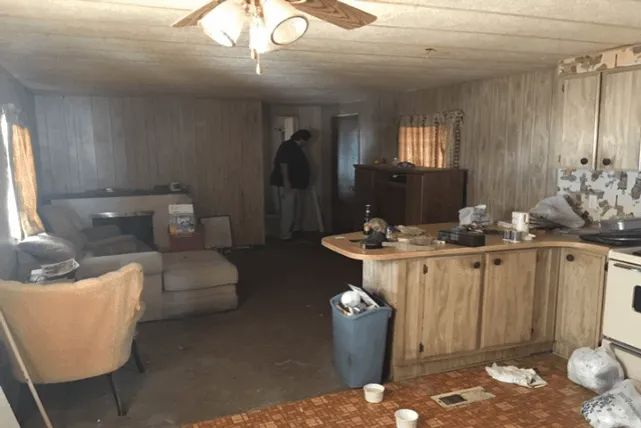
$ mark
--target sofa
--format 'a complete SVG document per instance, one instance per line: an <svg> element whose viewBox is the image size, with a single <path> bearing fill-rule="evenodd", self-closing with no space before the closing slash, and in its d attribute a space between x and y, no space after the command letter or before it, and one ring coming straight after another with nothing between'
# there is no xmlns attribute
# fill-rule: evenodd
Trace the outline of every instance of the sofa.
<svg viewBox="0 0 641 428"><path fill-rule="evenodd" d="M130 263L137 263L142 266L144 274L142 298L146 308L142 321L148 321L180 317L193 314L223 311L235 309L238 303L236 288L238 281L238 272L236 267L217 251L208 250L167 253L152 251L133 236L120 234L119 228L110 226L80 230L78 222L74 220L74 213L63 207L45 206L39 210L48 231L48 242L53 236L57 244L68 247L80 265L74 277L78 280L95 277L117 270ZM47 261L37 257L43 253L26 252L25 244L30 238L14 246L16 256L8 259L15 260L15 266L5 267L5 271L13 271L16 279L25 281L30 271ZM53 253L54 249L46 248L44 254Z"/></svg>

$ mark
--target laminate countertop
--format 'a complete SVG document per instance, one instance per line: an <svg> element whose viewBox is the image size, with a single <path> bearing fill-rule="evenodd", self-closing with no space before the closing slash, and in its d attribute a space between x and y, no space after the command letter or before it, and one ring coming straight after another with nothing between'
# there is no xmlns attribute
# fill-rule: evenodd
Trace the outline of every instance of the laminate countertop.
<svg viewBox="0 0 641 428"><path fill-rule="evenodd" d="M346 257L357 260L393 260L428 257L437 257L451 255L466 255L497 251L537 248L574 248L590 252L596 255L607 256L610 246L583 241L576 235L542 231L533 231L536 236L533 240L519 243L510 243L504 242L499 234L486 234L486 245L478 247L467 247L459 245L449 244L422 247L418 246L404 246L400 245L386 246L381 249L362 249L359 242L365 236L362 232L358 232L328 236L322 239L322 245L327 248ZM436 237L439 230L454 228L455 223L435 223L435 224L418 225L427 231L431 236Z"/></svg>

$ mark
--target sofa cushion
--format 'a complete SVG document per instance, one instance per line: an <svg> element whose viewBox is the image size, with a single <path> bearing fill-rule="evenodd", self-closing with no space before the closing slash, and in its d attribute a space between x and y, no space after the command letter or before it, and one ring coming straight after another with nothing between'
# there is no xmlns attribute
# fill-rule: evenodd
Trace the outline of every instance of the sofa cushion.
<svg viewBox="0 0 641 428"><path fill-rule="evenodd" d="M159 274L162 272L163 267L162 262L162 258L160 253L151 251L151 252L130 253L128 254L103 256L96 257L88 256L79 261L80 266L75 276L79 279L98 276L117 269L130 263L137 263L141 265L145 276Z"/></svg>
<svg viewBox="0 0 641 428"><path fill-rule="evenodd" d="M76 253L72 243L62 238L43 233L37 235L31 236L24 239L17 244L19 250L32 256L43 264L51 263L55 263L71 259L76 257Z"/></svg>
<svg viewBox="0 0 641 428"><path fill-rule="evenodd" d="M82 251L87 242L86 236L81 232L82 228L81 220L75 212L65 207L53 205L44 205L40 207L39 212L49 232L68 240L73 244L77 253Z"/></svg>
<svg viewBox="0 0 641 428"><path fill-rule="evenodd" d="M87 255L96 256L100 256L117 255L131 253L153 251L147 245L132 235L119 235L87 243L86 248L89 250Z"/></svg>
<svg viewBox="0 0 641 428"><path fill-rule="evenodd" d="M167 291L181 291L208 288L229 284L236 284L238 281L238 272L236 267L224 257L220 254L214 251L190 251L188 252L167 253L163 254L163 288Z"/></svg>

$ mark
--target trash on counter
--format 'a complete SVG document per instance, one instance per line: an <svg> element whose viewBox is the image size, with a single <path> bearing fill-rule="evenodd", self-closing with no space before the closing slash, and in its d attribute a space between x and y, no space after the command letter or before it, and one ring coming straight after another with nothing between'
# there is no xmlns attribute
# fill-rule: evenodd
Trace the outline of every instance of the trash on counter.
<svg viewBox="0 0 641 428"><path fill-rule="evenodd" d="M361 241L362 248L367 249L379 249L383 247L383 243L388 239L386 237L388 225L384 219L380 218L373 218L366 221L363 226L363 231L366 236L364 240ZM366 219L368 214L366 213Z"/></svg>
<svg viewBox="0 0 641 428"><path fill-rule="evenodd" d="M484 204L474 206L470 207L466 207L459 210L459 225L462 226L477 225L481 226L490 224L491 221L488 214L487 210L487 206Z"/></svg>
<svg viewBox="0 0 641 428"><path fill-rule="evenodd" d="M619 383L613 388L607 392L585 402L582 407L581 413L593 428L617 428L621 427L630 428L641 428L641 396L639 392L641 384L633 380L629 379Z"/></svg>
<svg viewBox="0 0 641 428"><path fill-rule="evenodd" d="M336 305L339 310L345 315L350 316L362 313L373 308L379 308L380 306L367 292L353 285L348 284L351 290L342 293L340 300Z"/></svg>
<svg viewBox="0 0 641 428"><path fill-rule="evenodd" d="M524 369L513 366L500 366L495 363L490 367L486 367L486 372L493 378L502 382L515 384L530 388L539 388L547 385L547 382L542 379L536 372L534 369Z"/></svg>
<svg viewBox="0 0 641 428"><path fill-rule="evenodd" d="M561 226L574 229L583 227L585 224L585 220L577 214L566 198L562 195L556 195L544 199L538 202L530 211L532 217L533 223L538 223L544 227L557 227Z"/></svg>
<svg viewBox="0 0 641 428"><path fill-rule="evenodd" d="M609 390L624 379L624 370L607 344L602 346L594 350L588 347L577 348L570 357L567 368L568 378L572 381L599 394L601 394Z"/></svg>

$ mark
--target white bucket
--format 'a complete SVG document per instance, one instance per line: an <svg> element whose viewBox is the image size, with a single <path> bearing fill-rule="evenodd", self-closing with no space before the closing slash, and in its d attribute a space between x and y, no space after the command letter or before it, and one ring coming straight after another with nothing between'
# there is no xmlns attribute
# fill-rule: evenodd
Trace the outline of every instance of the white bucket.
<svg viewBox="0 0 641 428"><path fill-rule="evenodd" d="M370 383L372 384L367 384L363 387L364 395L365 400L370 403L379 403L383 401L385 387L382 385L374 383Z"/></svg>
<svg viewBox="0 0 641 428"><path fill-rule="evenodd" d="M418 423L418 419L419 417L418 413L413 410L409 409L400 409L395 412L396 424L396 428L416 428Z"/></svg>

